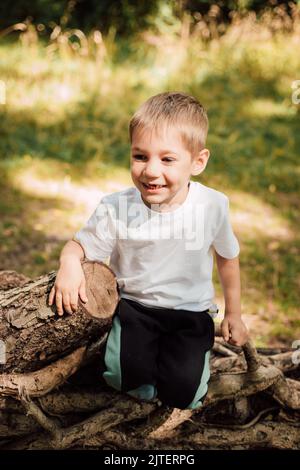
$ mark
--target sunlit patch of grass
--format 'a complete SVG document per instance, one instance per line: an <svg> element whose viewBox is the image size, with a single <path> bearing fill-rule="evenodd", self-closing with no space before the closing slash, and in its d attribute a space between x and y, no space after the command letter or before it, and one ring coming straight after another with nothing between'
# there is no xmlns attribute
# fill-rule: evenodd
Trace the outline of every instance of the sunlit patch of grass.
<svg viewBox="0 0 300 470"><path fill-rule="evenodd" d="M269 237L270 241L270 250L276 241L276 247L280 246L280 242L291 242L295 239L295 235L292 224L273 206L254 194L238 191L230 190L231 218L233 224L237 229L242 240L253 239L258 239L262 237Z"/></svg>
<svg viewBox="0 0 300 470"><path fill-rule="evenodd" d="M297 112L297 108L288 100L281 101L280 103L274 101L270 99L254 99L249 107L247 105L247 110L248 114L254 117L258 117L263 118L263 117L282 116L295 116Z"/></svg>
<svg viewBox="0 0 300 470"><path fill-rule="evenodd" d="M48 236L54 236L62 240L72 236L87 219L105 194L115 191L119 191L133 185L128 170L107 164L92 161L80 167L51 160L46 161L34 159L27 154L11 175L10 180L10 185L25 195L36 198L40 200L53 198L53 209L41 207L35 216L35 220L32 225L33 229Z"/></svg>
<svg viewBox="0 0 300 470"><path fill-rule="evenodd" d="M43 160L35 158L30 155L25 155L20 159L11 176L11 180L15 186L30 192L30 183L25 183L31 178L42 183L48 180L54 182L71 181L75 184L82 186L96 185L100 183L101 186L108 184L111 180L115 180L125 185L130 184L129 163L129 155L128 158L128 168L107 162L92 160L75 164L73 163L63 162L53 159L47 159ZM34 187L31 187L32 193L34 195Z"/></svg>

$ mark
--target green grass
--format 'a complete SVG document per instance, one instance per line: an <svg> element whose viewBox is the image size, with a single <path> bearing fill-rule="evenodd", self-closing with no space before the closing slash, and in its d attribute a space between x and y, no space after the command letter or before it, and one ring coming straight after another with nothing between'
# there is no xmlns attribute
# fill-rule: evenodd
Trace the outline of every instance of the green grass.
<svg viewBox="0 0 300 470"><path fill-rule="evenodd" d="M268 333L257 340L261 343L277 341L287 344L300 337L299 310L299 294L300 280L298 267L300 259L299 210L300 169L298 158L300 143L299 123L300 119L299 107L291 102L291 83L300 77L300 57L295 47L291 47L292 37L279 35L263 41L256 37L234 41L229 33L216 43L203 44L198 38L189 40L182 49L176 36L162 38L159 48L138 39L127 45L109 44L107 57L97 64L94 57L62 56L57 53L47 58L43 42L27 48L17 43L0 41L0 79L6 82L8 102L0 107L0 213L0 261L2 269L13 269L34 277L56 268L60 249L85 219L78 216L81 206L59 193L52 194L36 190L36 181L45 182L70 181L76 188L94 185L106 189L111 181L130 184L129 163L128 121L137 106L150 95L166 90L182 90L194 94L208 109L210 124L208 143L211 155L206 171L198 180L228 194L231 200L234 228L240 242L244 310L265 322ZM215 273L218 296L222 292Z"/></svg>

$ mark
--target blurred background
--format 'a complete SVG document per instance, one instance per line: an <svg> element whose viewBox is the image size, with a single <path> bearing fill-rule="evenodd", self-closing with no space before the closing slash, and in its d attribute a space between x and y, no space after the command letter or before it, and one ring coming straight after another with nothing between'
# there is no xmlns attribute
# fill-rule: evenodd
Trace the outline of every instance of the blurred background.
<svg viewBox="0 0 300 470"><path fill-rule="evenodd" d="M129 169L128 121L135 110L150 95L169 90L179 90L194 94L208 110L210 126L208 143L212 155L204 173L194 179L225 193L230 197L232 225L241 245L242 308L245 321L257 346L292 346L292 342L300 338L299 211L300 168L299 163L300 133L300 33L300 2L242 0L220 1L176 0L126 1L98 0L14 0L1 0L0 12L0 269L11 269L33 278L58 268L59 251L88 218L103 195L132 186ZM223 309L222 290L215 270L216 300Z"/></svg>

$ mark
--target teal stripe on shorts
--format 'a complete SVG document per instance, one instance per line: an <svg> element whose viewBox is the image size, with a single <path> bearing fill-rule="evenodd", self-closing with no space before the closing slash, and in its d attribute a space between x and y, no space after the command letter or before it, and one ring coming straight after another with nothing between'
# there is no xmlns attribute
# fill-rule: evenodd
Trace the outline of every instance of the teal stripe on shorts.
<svg viewBox="0 0 300 470"><path fill-rule="evenodd" d="M188 405L187 409L194 409L198 408L202 406L201 398L207 393L208 387L208 381L210 377L210 369L209 364L210 354L210 350L208 350L205 355L203 372L202 373L201 381L194 398L192 402Z"/></svg>
<svg viewBox="0 0 300 470"><path fill-rule="evenodd" d="M121 335L121 327L119 318L115 315L113 322L111 330L109 334L106 346L105 357L104 359L106 367L106 371L103 373L103 377L107 383L109 385L117 390L121 391L121 370L120 357Z"/></svg>
<svg viewBox="0 0 300 470"><path fill-rule="evenodd" d="M119 391L121 391L122 380L120 358L121 336L121 326L119 317L115 316L113 320L112 328L109 334L106 347L105 357L104 361L105 361L106 370L103 374L103 377L108 385ZM141 399L147 400L151 400L155 398L157 394L156 388L150 384L145 384L133 390L127 392L130 396Z"/></svg>

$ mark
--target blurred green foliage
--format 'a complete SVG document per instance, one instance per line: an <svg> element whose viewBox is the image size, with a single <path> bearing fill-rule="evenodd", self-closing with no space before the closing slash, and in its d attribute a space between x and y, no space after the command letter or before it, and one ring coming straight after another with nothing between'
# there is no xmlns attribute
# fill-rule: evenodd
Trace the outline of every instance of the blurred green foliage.
<svg viewBox="0 0 300 470"><path fill-rule="evenodd" d="M116 29L119 34L128 36L139 30L148 26L147 15L155 13L158 4L158 0L147 1L127 0L67 0L63 1L59 0L34 0L30 2L26 0L18 0L12 3L8 1L3 0L0 5L0 28L8 27L12 24L24 21L29 17L34 24L41 24L45 26L45 33L49 32L48 28L53 23L74 28L78 28L86 32L93 28L100 29L101 32L107 33L111 27Z"/></svg>
<svg viewBox="0 0 300 470"><path fill-rule="evenodd" d="M13 2L9 0L2 0L0 4L0 28L6 28L16 23L28 20L43 26L39 29L41 34L49 34L55 23L63 27L78 28L87 33L92 29L98 29L105 35L112 28L119 35L128 37L146 28L153 27L158 24L166 12L171 11L170 22L174 16L180 20L185 12L190 13L195 20L200 14L205 18L209 16L220 22L229 23L232 19L232 12L246 12L253 11L259 14L269 9L273 9L279 6L284 7L288 15L292 13L293 6L298 2L277 0L222 0L218 1L214 0L203 1L199 0L100 0L36 0L17 0Z"/></svg>

